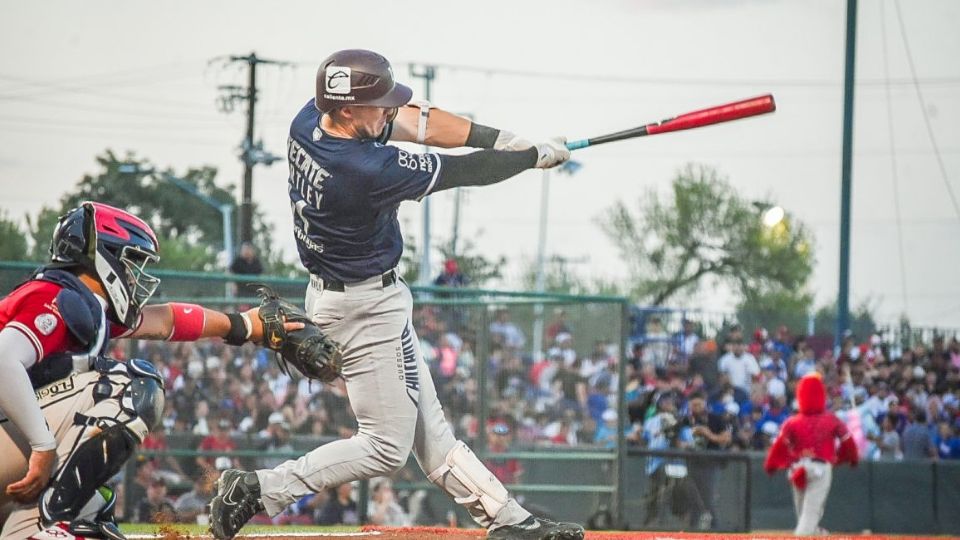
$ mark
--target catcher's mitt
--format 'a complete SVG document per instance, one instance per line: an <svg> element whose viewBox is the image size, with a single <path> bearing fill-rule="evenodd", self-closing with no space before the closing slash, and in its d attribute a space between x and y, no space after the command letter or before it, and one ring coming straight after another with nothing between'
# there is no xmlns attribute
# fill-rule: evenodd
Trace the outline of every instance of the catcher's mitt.
<svg viewBox="0 0 960 540"><path fill-rule="evenodd" d="M261 297L259 317L263 325L263 345L277 352L278 363L283 371L289 373L289 364L293 365L304 376L324 382L330 382L340 376L342 367L342 350L340 344L328 337L307 315L303 310L281 298L268 286L260 285L257 292ZM304 323L304 328L287 331L283 325L288 322Z"/></svg>

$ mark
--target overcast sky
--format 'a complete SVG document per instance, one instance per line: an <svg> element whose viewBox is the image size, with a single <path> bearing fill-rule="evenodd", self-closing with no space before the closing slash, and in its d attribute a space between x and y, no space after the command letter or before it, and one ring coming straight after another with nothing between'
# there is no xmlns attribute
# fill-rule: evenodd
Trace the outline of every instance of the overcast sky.
<svg viewBox="0 0 960 540"><path fill-rule="evenodd" d="M293 63L291 67L262 67L256 131L268 150L283 155L289 119L312 94L316 64L333 50L356 47L378 50L394 62L396 75L422 96L422 81L409 76L407 62L438 64L432 101L448 110L473 114L477 121L536 139L560 134L576 139L630 127L697 108L772 92L780 108L776 114L746 121L581 150L574 155L584 166L575 177L557 177L552 185L547 253L589 260L575 266L583 275L624 276L615 250L596 225L596 217L618 198L633 203L647 189L666 189L677 168L690 161L716 166L746 196L778 202L815 232L817 267L811 286L819 305L833 300L837 291L840 164L845 7L842 0L530 1L199 2L86 1L0 2L0 181L5 189L0 208L16 218L53 204L85 174L97 171L94 156L106 150L132 151L162 167L217 166L221 183L239 183L243 175L236 148L243 136L244 114L217 111L218 85L245 84L245 69L222 62L223 55L250 53ZM906 311L915 323L960 327L960 218L947 186L960 196L960 4L955 0L901 1L900 18L894 0L860 1L856 98L851 291L853 305L871 297L886 320ZM541 173L532 170L502 184L468 192L460 230L490 256L505 255L512 261L504 287L516 286L522 264L536 255ZM294 256L284 163L256 168L254 195L277 228L276 244ZM450 238L453 196L447 191L432 198L435 242ZM420 205L407 202L400 212L407 233L420 237ZM730 309L727 294L704 295L702 308ZM917 74L924 108L913 83L910 58ZM903 236L903 260L898 246L898 229ZM896 201L903 221L897 227Z"/></svg>

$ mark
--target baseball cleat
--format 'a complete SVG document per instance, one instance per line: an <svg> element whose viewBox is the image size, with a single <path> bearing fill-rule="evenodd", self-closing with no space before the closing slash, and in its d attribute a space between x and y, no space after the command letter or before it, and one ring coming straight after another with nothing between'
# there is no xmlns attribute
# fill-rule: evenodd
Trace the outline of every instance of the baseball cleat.
<svg viewBox="0 0 960 540"><path fill-rule="evenodd" d="M224 471L217 482L217 493L210 504L210 531L217 540L228 540L233 538L244 525L248 521L255 515L264 510L261 498L259 482L256 473L250 473L234 469L229 469Z"/></svg>
<svg viewBox="0 0 960 540"><path fill-rule="evenodd" d="M488 532L487 540L584 540L584 530L579 524L556 522L542 518L531 516L518 524L499 527Z"/></svg>

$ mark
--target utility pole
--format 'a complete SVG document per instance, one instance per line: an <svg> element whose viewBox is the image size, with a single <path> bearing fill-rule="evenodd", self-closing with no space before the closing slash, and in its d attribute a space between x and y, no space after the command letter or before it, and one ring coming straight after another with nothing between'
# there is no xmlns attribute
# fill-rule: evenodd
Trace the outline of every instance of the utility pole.
<svg viewBox="0 0 960 540"><path fill-rule="evenodd" d="M840 225L840 262L835 345L839 346L845 333L849 328L849 289L850 255L852 171L852 149L854 109L854 93L856 46L857 0L847 0L844 93L842 148L841 216Z"/></svg>
<svg viewBox="0 0 960 540"><path fill-rule="evenodd" d="M458 247L461 211L463 193L461 187L454 188L454 200L453 219L451 241L451 255L458 256ZM473 114L469 113L465 113L461 115L473 122L474 118Z"/></svg>
<svg viewBox="0 0 960 540"><path fill-rule="evenodd" d="M430 223L431 219L430 214L430 197L428 196L422 202L422 219L423 223L422 232L423 241L422 246L422 251L418 276L418 284L423 285L429 285L431 272L430 263L430 255L431 247L430 232L431 228ZM432 83L435 78L435 66L429 65L419 66L415 64L410 64L409 68L410 76L423 79L425 91L424 100L431 101L431 89Z"/></svg>
<svg viewBox="0 0 960 540"><path fill-rule="evenodd" d="M290 63L266 59L258 57L254 51L245 56L229 56L229 63L244 62L248 67L248 83L245 89L234 86L224 86L220 89L226 92L226 96L221 99L221 109L227 111L232 110L232 103L237 100L246 101L247 106L245 139L242 144L240 158L244 165L244 175L242 187L241 202L239 209L240 242L251 242L253 237L252 224L252 193L253 167L258 164L264 164L269 165L281 158L264 150L262 141L254 142L255 124L255 109L258 93L256 80L257 68L258 64L268 64L284 66Z"/></svg>

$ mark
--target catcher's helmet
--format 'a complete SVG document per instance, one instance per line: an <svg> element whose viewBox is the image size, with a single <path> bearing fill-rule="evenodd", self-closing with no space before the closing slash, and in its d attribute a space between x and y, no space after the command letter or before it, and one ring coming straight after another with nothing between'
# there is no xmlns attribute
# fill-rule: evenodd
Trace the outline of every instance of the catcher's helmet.
<svg viewBox="0 0 960 540"><path fill-rule="evenodd" d="M150 226L137 217L125 211L100 203L88 201L62 215L54 232L50 248L51 260L58 268L78 267L91 273L99 279L107 293L109 304L108 313L113 321L132 328L137 322L142 307L157 289L160 280L146 273L146 265L159 261L159 247L157 239Z"/></svg>
<svg viewBox="0 0 960 540"><path fill-rule="evenodd" d="M386 58L376 52L360 49L347 49L332 54L321 63L316 76L316 88L315 107L324 114L343 106L360 105L390 108L402 106L409 102L412 96L412 91L409 87L395 82L392 67Z"/></svg>

